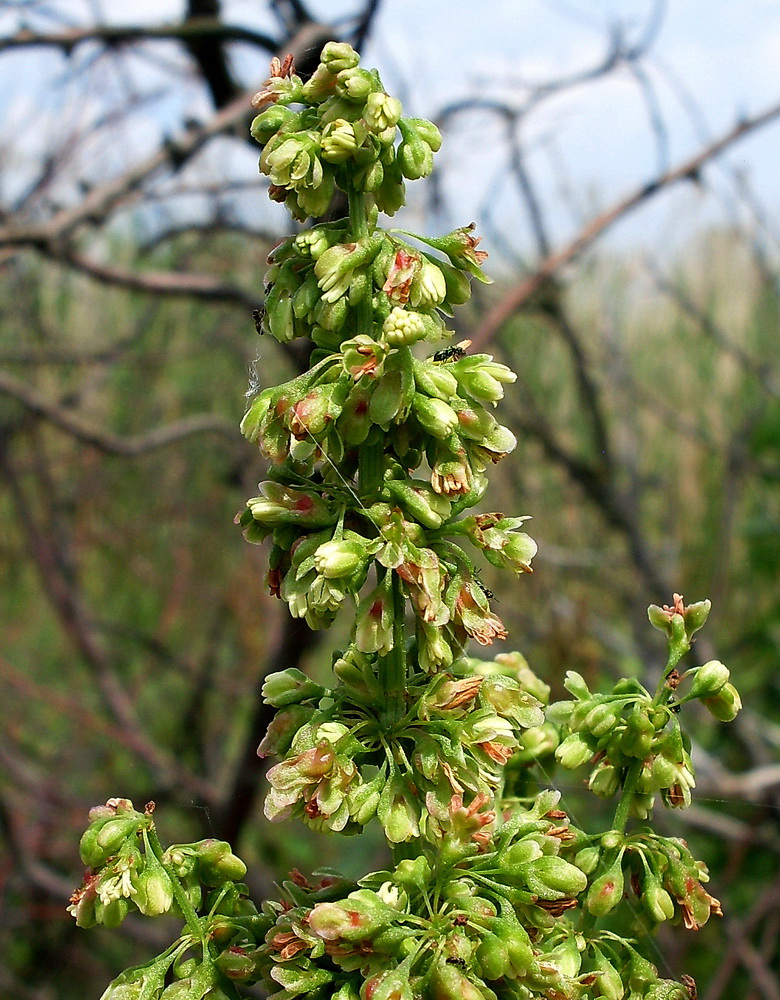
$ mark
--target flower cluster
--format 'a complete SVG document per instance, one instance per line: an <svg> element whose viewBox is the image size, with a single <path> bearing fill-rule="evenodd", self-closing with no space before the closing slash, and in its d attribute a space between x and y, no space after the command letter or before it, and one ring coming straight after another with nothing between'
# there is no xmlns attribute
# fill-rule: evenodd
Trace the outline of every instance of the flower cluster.
<svg viewBox="0 0 780 1000"><path fill-rule="evenodd" d="M254 400L242 423L242 431L274 464L302 476L319 472L326 481L354 476L358 448L382 441L389 460L406 473L428 462L433 490L444 497L483 493L486 486L482 472L514 449L515 437L494 419L491 410L503 396L505 384L515 382L515 373L486 354L467 355L465 347L446 348L427 358L416 357L410 346L418 340L439 340L448 333L439 310L449 305L443 268L465 281L467 296L469 283L460 271L411 250L397 249L398 241L379 232L356 243L336 243L315 260L296 251L305 237L312 241L324 227L318 227L283 243L274 251L264 324L269 332L281 341L307 335L317 346L310 371L288 382L264 391ZM328 239L345 238L345 233L328 228ZM423 289L415 296L418 278ZM420 295L431 284L423 302Z"/></svg>
<svg viewBox="0 0 780 1000"><path fill-rule="evenodd" d="M279 999L301 994L336 996L345 1000L443 1000L551 997L573 1000L590 996L623 997L625 983L634 996L654 1000L688 997L683 988L659 978L657 970L628 943L607 932L586 939L561 917L578 905L578 897L586 891L587 877L577 863L587 839L557 807L557 793L545 792L524 807L517 807L492 840L474 841L475 818L461 808L442 818L443 847L400 862L392 870L377 872L361 880L359 888L322 901L323 886L310 886L299 879L286 886L288 898L267 908L276 921L267 933L258 972L269 992Z"/></svg>
<svg viewBox="0 0 780 1000"><path fill-rule="evenodd" d="M702 887L709 879L706 865L694 858L685 842L681 839L663 837L646 830L625 837L612 830L603 836L599 842L585 847L576 855L575 862L591 877L585 903L589 912L598 917L605 916L618 906L628 892L634 896L648 918L656 924L668 921L683 923L687 929L697 930L704 925L712 914L721 915L720 903Z"/></svg>
<svg viewBox="0 0 780 1000"><path fill-rule="evenodd" d="M719 721L732 721L741 706L739 695L729 680L729 670L719 661L713 660L680 674L675 665L691 645L694 633L704 625L711 606L709 600L685 607L681 595L675 595L675 607L662 609L651 605L649 620L667 634L670 646L670 663L654 696L636 679L620 679L609 694L592 694L580 674L570 671L564 684L575 700L556 703L552 717L562 724L563 739L555 753L561 765L571 769L590 763L589 787L598 797L609 798L625 787L631 774L631 814L647 819L659 792L666 807L688 807L695 782L689 742L680 725L679 714L682 704L699 699Z"/></svg>
<svg viewBox="0 0 780 1000"><path fill-rule="evenodd" d="M479 808L491 800L503 768L520 743L522 730L543 725L543 705L528 688L545 697L547 688L527 671L519 676L511 656L488 672L475 669L479 661L463 660L453 665L453 673L440 672L432 678L421 672L408 678L402 713L388 714L385 694L377 676L377 658L352 648L339 656L335 667L340 683L331 691L312 683L300 671L287 670L268 676L262 691L266 701L280 709L259 749L260 755L273 754L283 759L267 773L271 789L265 803L266 816L274 821L295 815L313 827L347 832L356 831L377 816L390 843L438 837L439 820L456 801L468 808Z"/></svg>
<svg viewBox="0 0 780 1000"><path fill-rule="evenodd" d="M345 191L351 186L366 194L378 210L392 215L405 203L405 180L425 177L433 170L433 155L441 147L441 136L436 126L426 120L402 117L402 104L385 92L378 74L359 67L359 56L348 44L331 42L323 48L317 69L305 84L296 73L291 59L272 62L270 78L252 102L261 111L250 126L253 137L264 146L259 169L270 178L269 196L276 201L284 202L294 219L325 216L337 187Z"/></svg>
<svg viewBox="0 0 780 1000"><path fill-rule="evenodd" d="M80 842L80 856L87 868L83 884L74 892L68 910L82 928L102 924L109 927L117 927L133 909L147 916L158 916L170 911L182 917L181 902L174 897L174 883L185 896L188 904L194 908L209 907L218 895L224 906L229 896L236 903L245 888L240 882L246 873L246 866L232 851L227 842L210 839L191 844L175 845L164 854L156 849L153 819L154 804L150 802L144 813L137 812L129 799L113 798L89 811L90 823Z"/></svg>

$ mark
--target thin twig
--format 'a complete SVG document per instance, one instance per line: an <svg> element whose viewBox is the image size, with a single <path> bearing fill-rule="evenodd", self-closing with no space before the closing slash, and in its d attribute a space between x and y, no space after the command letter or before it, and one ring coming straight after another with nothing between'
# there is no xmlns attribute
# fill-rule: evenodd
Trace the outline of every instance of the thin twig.
<svg viewBox="0 0 780 1000"><path fill-rule="evenodd" d="M274 53L279 45L279 41L261 32L239 25L226 24L216 18L193 18L177 24L151 26L102 24L84 28L72 28L50 33L41 33L25 28L8 37L0 39L0 52L10 49L37 47L62 48L68 55L79 45L88 42L98 42L110 47L140 42L172 40L186 42L208 39L223 42L242 42L254 45Z"/></svg>
<svg viewBox="0 0 780 1000"><path fill-rule="evenodd" d="M609 228L659 192L681 181L695 179L706 164L743 137L780 117L780 102L752 117L743 119L722 136L676 167L670 170L621 199L586 225L567 245L544 258L534 271L508 292L488 313L471 338L474 348L478 350L484 348L504 324L546 280L575 259Z"/></svg>

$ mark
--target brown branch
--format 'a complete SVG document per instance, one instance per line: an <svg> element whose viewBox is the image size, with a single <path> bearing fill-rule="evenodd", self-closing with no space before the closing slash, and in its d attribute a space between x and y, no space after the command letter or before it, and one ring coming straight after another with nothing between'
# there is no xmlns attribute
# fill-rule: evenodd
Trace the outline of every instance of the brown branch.
<svg viewBox="0 0 780 1000"><path fill-rule="evenodd" d="M88 42L101 42L108 46L114 46L138 42L168 40L187 42L207 39L222 42L242 42L254 45L273 53L278 49L279 42L266 34L238 25L223 24L217 17L191 18L179 24L155 26L142 26L126 25L122 26L102 25L85 28L75 28L49 33L37 33L25 27L8 38L0 38L0 52L10 49L36 47L50 47L61 48L68 54L79 45Z"/></svg>
<svg viewBox="0 0 780 1000"><path fill-rule="evenodd" d="M39 572L43 590L57 614L66 635L90 669L96 685L113 720L123 731L124 737L140 759L146 763L154 774L156 782L163 788L182 788L208 802L215 801L215 790L209 783L192 774L151 741L141 725L130 697L114 671L112 661L99 641L80 598L71 573L66 570L70 563L57 547L52 533L45 531L34 514L30 499L24 492L17 473L6 450L0 449L0 468L6 481L33 558Z"/></svg>
<svg viewBox="0 0 780 1000"><path fill-rule="evenodd" d="M175 443L193 434L212 433L227 437L234 442L238 441L237 427L223 418L213 414L197 414L157 428L145 434L123 437L92 426L68 410L49 401L36 390L6 372L0 371L0 392L17 399L31 412L47 420L82 443L107 454L136 458Z"/></svg>
<svg viewBox="0 0 780 1000"><path fill-rule="evenodd" d="M719 1000L728 986L738 963L744 956L743 946L748 943L749 936L767 915L780 904L780 882L775 882L759 897L752 908L738 923L730 921L728 929L728 943L725 956L705 996L705 1000Z"/></svg>
<svg viewBox="0 0 780 1000"><path fill-rule="evenodd" d="M225 797L225 807L215 822L217 835L237 845L244 826L251 817L259 795L265 764L257 755L257 748L275 714L275 710L264 702L261 693L264 676L260 675L257 680L253 700L253 709L247 734L230 787ZM280 634L267 659L267 671L299 666L302 660L318 640L319 633L310 631L304 620L285 615Z"/></svg>
<svg viewBox="0 0 780 1000"><path fill-rule="evenodd" d="M178 297L183 296L213 302L223 302L239 305L250 311L260 307L262 299L236 286L222 282L207 274L166 271L135 271L94 261L85 255L57 246L53 249L46 248L44 252L47 256L89 276L101 284L168 297Z"/></svg>
<svg viewBox="0 0 780 1000"><path fill-rule="evenodd" d="M529 400L528 407L532 412L525 415L513 414L513 426L538 441L547 457L554 463L564 469L569 476L593 502L601 512L608 524L622 533L628 545L632 560L651 594L662 595L670 592L670 586L653 562L647 543L636 521L633 507L618 490L603 466L596 466L584 460L563 446L544 417Z"/></svg>
<svg viewBox="0 0 780 1000"><path fill-rule="evenodd" d="M223 107L240 91L231 72L224 40L217 35L211 34L186 37L184 44L197 65L202 78L208 89L215 107ZM187 0L186 17L183 26L199 22L203 17L219 24L220 10L220 0Z"/></svg>
<svg viewBox="0 0 780 1000"><path fill-rule="evenodd" d="M568 245L544 258L534 271L513 288L492 308L471 338L475 349L482 349L513 314L546 280L575 259L609 228L659 192L683 180L695 180L704 166L741 138L780 117L780 102L749 118L745 118L719 138L701 150L697 154L621 199L586 225Z"/></svg>

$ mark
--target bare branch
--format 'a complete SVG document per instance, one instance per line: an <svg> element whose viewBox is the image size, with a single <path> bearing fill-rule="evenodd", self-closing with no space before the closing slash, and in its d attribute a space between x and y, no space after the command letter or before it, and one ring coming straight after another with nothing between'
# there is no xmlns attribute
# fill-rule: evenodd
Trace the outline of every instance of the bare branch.
<svg viewBox="0 0 780 1000"><path fill-rule="evenodd" d="M378 12L381 0L368 0L363 12L359 16L352 42L353 46L359 51L363 48L370 33L373 22Z"/></svg>
<svg viewBox="0 0 780 1000"><path fill-rule="evenodd" d="M208 802L213 802L219 797L210 783L192 774L153 742L140 724L133 702L114 671L112 662L92 628L71 574L63 571L69 563L58 549L59 542L54 533L45 531L34 514L30 499L24 492L17 473L7 453L0 450L0 465L29 544L31 554L37 566L44 591L58 615L64 631L91 671L97 687L114 721L123 730L123 737L141 760L151 768L160 787L185 789Z"/></svg>
<svg viewBox="0 0 780 1000"><path fill-rule="evenodd" d="M32 246L40 250L49 248L56 255L55 244L64 240L84 224L99 224L105 221L115 208L138 194L146 182L165 169L178 169L213 138L237 128L252 116L251 92L245 92L237 97L218 112L204 125L194 125L116 178L94 188L74 207L62 210L44 223L9 224L0 228L0 246L9 247ZM307 24L285 47L294 56L318 47L329 38L329 31L321 25Z"/></svg>
<svg viewBox="0 0 780 1000"><path fill-rule="evenodd" d="M170 445L195 434L209 433L222 435L235 443L238 439L237 427L220 416L209 414L197 414L155 429L143 435L123 437L92 426L68 410L49 401L34 389L6 372L0 371L0 392L13 397L23 404L28 410L45 419L82 443L105 453L135 458Z"/></svg>
<svg viewBox="0 0 780 1000"><path fill-rule="evenodd" d="M471 338L475 349L482 349L516 310L551 276L576 258L609 228L659 192L681 181L695 179L704 166L741 138L772 122L780 116L780 102L749 118L745 118L723 135L687 160L621 199L586 225L574 239L561 249L550 254L542 260L535 270L512 289L492 308Z"/></svg>
<svg viewBox="0 0 780 1000"><path fill-rule="evenodd" d="M95 25L88 28L75 28L49 33L37 33L26 27L6 38L0 38L0 52L10 49L37 47L59 47L69 54L78 46L86 42L99 42L111 47L140 42L173 40L187 43L207 39L222 42L245 42L273 53L279 48L279 42L270 36L243 26L226 24L214 17L187 20L177 24L152 26L126 25Z"/></svg>
<svg viewBox="0 0 780 1000"><path fill-rule="evenodd" d="M102 284L169 297L183 296L215 302L232 303L243 307L249 312L261 306L262 298L233 285L225 283L207 274L166 271L137 271L101 263L68 248L60 246L44 250L46 255L74 269L86 274Z"/></svg>
<svg viewBox="0 0 780 1000"><path fill-rule="evenodd" d="M749 936L766 916L770 912L780 904L780 882L776 881L758 898L751 909L738 923L730 923L729 928L727 950L721 965L711 983L710 988L705 996L705 1000L719 1000L725 991L739 961L744 955L743 945L748 942Z"/></svg>

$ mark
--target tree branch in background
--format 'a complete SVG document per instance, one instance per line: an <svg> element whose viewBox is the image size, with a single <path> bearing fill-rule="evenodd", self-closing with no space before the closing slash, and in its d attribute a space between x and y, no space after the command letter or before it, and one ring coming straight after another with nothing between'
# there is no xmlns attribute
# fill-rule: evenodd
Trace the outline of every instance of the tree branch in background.
<svg viewBox="0 0 780 1000"><path fill-rule="evenodd" d="M96 637L76 589L76 582L65 568L69 562L55 546L55 534L44 528L35 513L31 498L23 491L18 474L6 450L0 449L0 466L17 510L18 517L28 541L29 550L38 569L44 591L57 614L63 630L88 666L98 689L113 720L123 731L123 737L133 748L139 759L149 766L159 787L166 789L181 788L208 802L215 798L214 790L209 783L189 773L151 741L139 722L132 702L113 669L113 664Z"/></svg>
<svg viewBox="0 0 780 1000"><path fill-rule="evenodd" d="M493 338L500 328L529 298L545 281L575 259L609 228L660 192L681 181L698 179L699 172L712 160L740 139L780 118L780 103L771 106L759 114L741 121L719 138L682 163L621 199L586 225L566 246L550 254L539 263L533 273L524 278L490 310L471 338L475 349L483 349Z"/></svg>
<svg viewBox="0 0 780 1000"><path fill-rule="evenodd" d="M22 403L30 412L45 419L80 442L107 454L136 458L178 442L185 438L196 434L209 433L226 437L234 443L238 443L236 427L230 422L216 415L206 414L193 415L141 435L122 437L92 426L66 409L45 399L41 394L6 372L0 371L0 392L12 397Z"/></svg>
<svg viewBox="0 0 780 1000"><path fill-rule="evenodd" d="M180 23L165 25L97 25L86 28L71 28L56 32L40 33L25 28L8 37L0 38L0 52L12 49L39 47L61 48L68 55L79 45L90 42L99 42L111 47L150 41L179 41L188 44L206 39L221 43L230 42L242 42L256 46L272 53L278 50L280 42L268 35L242 26L226 24L218 17L194 15ZM197 0L193 0L191 7L197 6Z"/></svg>

